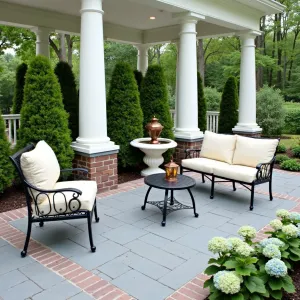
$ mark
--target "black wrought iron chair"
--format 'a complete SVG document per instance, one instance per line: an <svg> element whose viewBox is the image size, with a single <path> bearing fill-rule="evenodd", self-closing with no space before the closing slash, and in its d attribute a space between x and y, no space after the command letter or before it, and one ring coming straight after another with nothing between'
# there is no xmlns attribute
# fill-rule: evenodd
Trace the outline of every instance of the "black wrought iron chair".
<svg viewBox="0 0 300 300"><path fill-rule="evenodd" d="M92 204L91 202L91 209L82 209L82 199L79 198L83 196L82 190L76 188L76 182L74 182L74 187L58 188L59 189L46 190L38 188L26 180L21 167L21 155L34 149L35 145L29 145L19 151L10 157L18 173L25 191L28 213L28 225L27 234L23 250L21 253L22 258L26 256L31 234L32 223L39 223L40 228L44 226L44 222L87 218L89 236L91 251L95 253L96 249L93 242L92 231L92 223L93 213L95 213L95 221L99 223L99 218L97 212L96 200L95 196ZM88 170L81 168L76 168L72 169L66 169L60 170L62 177L75 180L87 180ZM60 183L68 183L67 186L72 185L70 181L59 182ZM40 201L41 197L45 197L41 205Z"/></svg>

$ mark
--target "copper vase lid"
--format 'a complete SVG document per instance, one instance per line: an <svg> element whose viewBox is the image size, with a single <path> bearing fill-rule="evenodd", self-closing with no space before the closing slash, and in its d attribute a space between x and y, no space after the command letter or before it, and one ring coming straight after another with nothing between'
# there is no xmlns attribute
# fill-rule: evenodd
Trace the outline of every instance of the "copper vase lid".
<svg viewBox="0 0 300 300"><path fill-rule="evenodd" d="M161 133L163 128L164 128L158 121L158 119L154 116L151 120L145 127L146 128L148 132L150 137L151 137L151 144L159 144L159 143L158 139Z"/></svg>

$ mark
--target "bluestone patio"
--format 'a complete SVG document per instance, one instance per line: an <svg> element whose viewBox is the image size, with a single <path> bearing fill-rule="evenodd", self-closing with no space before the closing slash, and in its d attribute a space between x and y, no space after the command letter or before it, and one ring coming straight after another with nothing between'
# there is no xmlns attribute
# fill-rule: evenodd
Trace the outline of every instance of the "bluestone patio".
<svg viewBox="0 0 300 300"><path fill-rule="evenodd" d="M141 208L147 188L143 183L143 179L120 185L118 190L102 194L97 203L100 216L100 224L93 223L94 242L97 247L96 253L91 253L88 238L86 220L72 220L65 222L46 223L44 227L34 226L27 258L21 258L20 253L24 240L27 227L26 210L22 209L0 214L0 298L12 300L25 299L120 299L160 300L165 299L205 299L207 292L203 287L205 276L201 274L204 270L211 255L208 251L207 244L212 237L219 236L227 237L236 235L240 226L248 224L254 226L258 231L265 227L275 216L276 210L280 208L299 211L300 199L300 174L280 171L275 171L273 181L274 199L271 203L268 198L268 186L262 185L256 190L254 208L253 212L249 212L249 191L239 187L235 193L229 184L216 184L215 199L210 200L210 183L203 184L197 174L192 174L197 180L197 186L192 189L195 199L199 218L194 217L192 210L181 210L168 215L166 228L161 226L162 214L155 206L147 205L145 212ZM152 189L148 200L163 200L164 191ZM187 191L179 191L174 195L180 201L190 204L190 198ZM258 238L263 238L262 234L258 232Z"/></svg>

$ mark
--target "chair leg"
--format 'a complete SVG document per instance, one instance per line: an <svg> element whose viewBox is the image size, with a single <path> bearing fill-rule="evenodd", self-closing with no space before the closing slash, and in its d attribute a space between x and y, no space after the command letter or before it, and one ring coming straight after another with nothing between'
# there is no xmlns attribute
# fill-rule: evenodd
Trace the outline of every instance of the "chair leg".
<svg viewBox="0 0 300 300"><path fill-rule="evenodd" d="M97 251L96 250L96 247L94 246L92 232L92 216L91 212L88 212L88 217L87 215L88 223L88 229L90 244L92 253L93 252Z"/></svg>
<svg viewBox="0 0 300 300"><path fill-rule="evenodd" d="M254 192L255 186L256 185L252 184L251 191L251 195L250 208L251 212L252 211L254 206Z"/></svg>
<svg viewBox="0 0 300 300"><path fill-rule="evenodd" d="M205 178L203 173L202 176L202 182L205 183Z"/></svg>
<svg viewBox="0 0 300 300"><path fill-rule="evenodd" d="M233 191L236 191L235 181L232 181L233 187Z"/></svg>
<svg viewBox="0 0 300 300"><path fill-rule="evenodd" d="M212 175L211 184L211 192L210 199L213 199L214 197L214 187L215 181L214 183L215 177L216 176Z"/></svg>
<svg viewBox="0 0 300 300"><path fill-rule="evenodd" d="M23 250L21 253L21 257L26 257L27 253L27 251L30 239L32 226L32 223L29 216L28 218L28 225L26 238Z"/></svg>
<svg viewBox="0 0 300 300"><path fill-rule="evenodd" d="M95 218L95 222L98 223L100 219L98 216L97 209L96 201L95 200L94 208Z"/></svg>
<svg viewBox="0 0 300 300"><path fill-rule="evenodd" d="M183 172L183 168L184 167L180 166L180 173L182 176Z"/></svg>
<svg viewBox="0 0 300 300"><path fill-rule="evenodd" d="M44 226L44 222L42 220L40 223L39 221L39 226L42 227Z"/></svg>
<svg viewBox="0 0 300 300"><path fill-rule="evenodd" d="M272 190L272 177L269 182L269 191L270 201L274 200L273 199Z"/></svg>

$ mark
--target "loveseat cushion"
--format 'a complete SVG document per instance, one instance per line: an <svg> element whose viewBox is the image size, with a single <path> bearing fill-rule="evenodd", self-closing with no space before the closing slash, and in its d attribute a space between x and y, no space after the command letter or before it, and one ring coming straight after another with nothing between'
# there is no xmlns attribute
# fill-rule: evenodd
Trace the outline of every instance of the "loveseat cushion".
<svg viewBox="0 0 300 300"><path fill-rule="evenodd" d="M36 187L40 189L47 189L45 190L53 189L60 175L60 167L55 154L49 145L44 141L39 141L34 150L27 152L22 154L20 162L22 171L27 182ZM45 199L45 195L40 195L37 199L39 203ZM39 193L36 191L32 190L33 196L36 198Z"/></svg>
<svg viewBox="0 0 300 300"><path fill-rule="evenodd" d="M228 164L220 161L204 158L193 158L189 159L186 159L182 160L181 165L182 163L182 167L209 174L213 174L214 170L215 167L218 166L221 168L225 168Z"/></svg>
<svg viewBox="0 0 300 300"><path fill-rule="evenodd" d="M231 165L227 164L226 166L215 166L214 169L214 175L229 179L231 179L248 183L252 183L256 178L257 169L255 168L245 166L235 165Z"/></svg>
<svg viewBox="0 0 300 300"><path fill-rule="evenodd" d="M234 153L233 160L233 165L240 165L252 167L256 167L260 163L269 163L275 155L275 152L279 142L277 139L258 139L245 137L241 136L237 136L236 148Z"/></svg>
<svg viewBox="0 0 300 300"><path fill-rule="evenodd" d="M71 199L73 199L73 192L64 192L64 194L60 193L55 194L54 201L55 199L55 209L53 203L53 194L48 194L48 197L38 204L38 208L41 215L56 215L60 213L69 213L79 208L79 203L75 200L71 201L71 210L69 204ZM85 210L92 211L97 191L97 185L95 181L67 181L63 182L58 182L54 185L54 189L58 189L75 188L83 192L78 198L81 204L80 210ZM33 203L32 207L34 214L38 215L38 211ZM68 206L66 209L66 201Z"/></svg>
<svg viewBox="0 0 300 300"><path fill-rule="evenodd" d="M233 156L236 144L236 135L231 135L217 134L206 130L204 137L203 143L201 148L200 157L205 158L216 160L227 163L232 164Z"/></svg>

